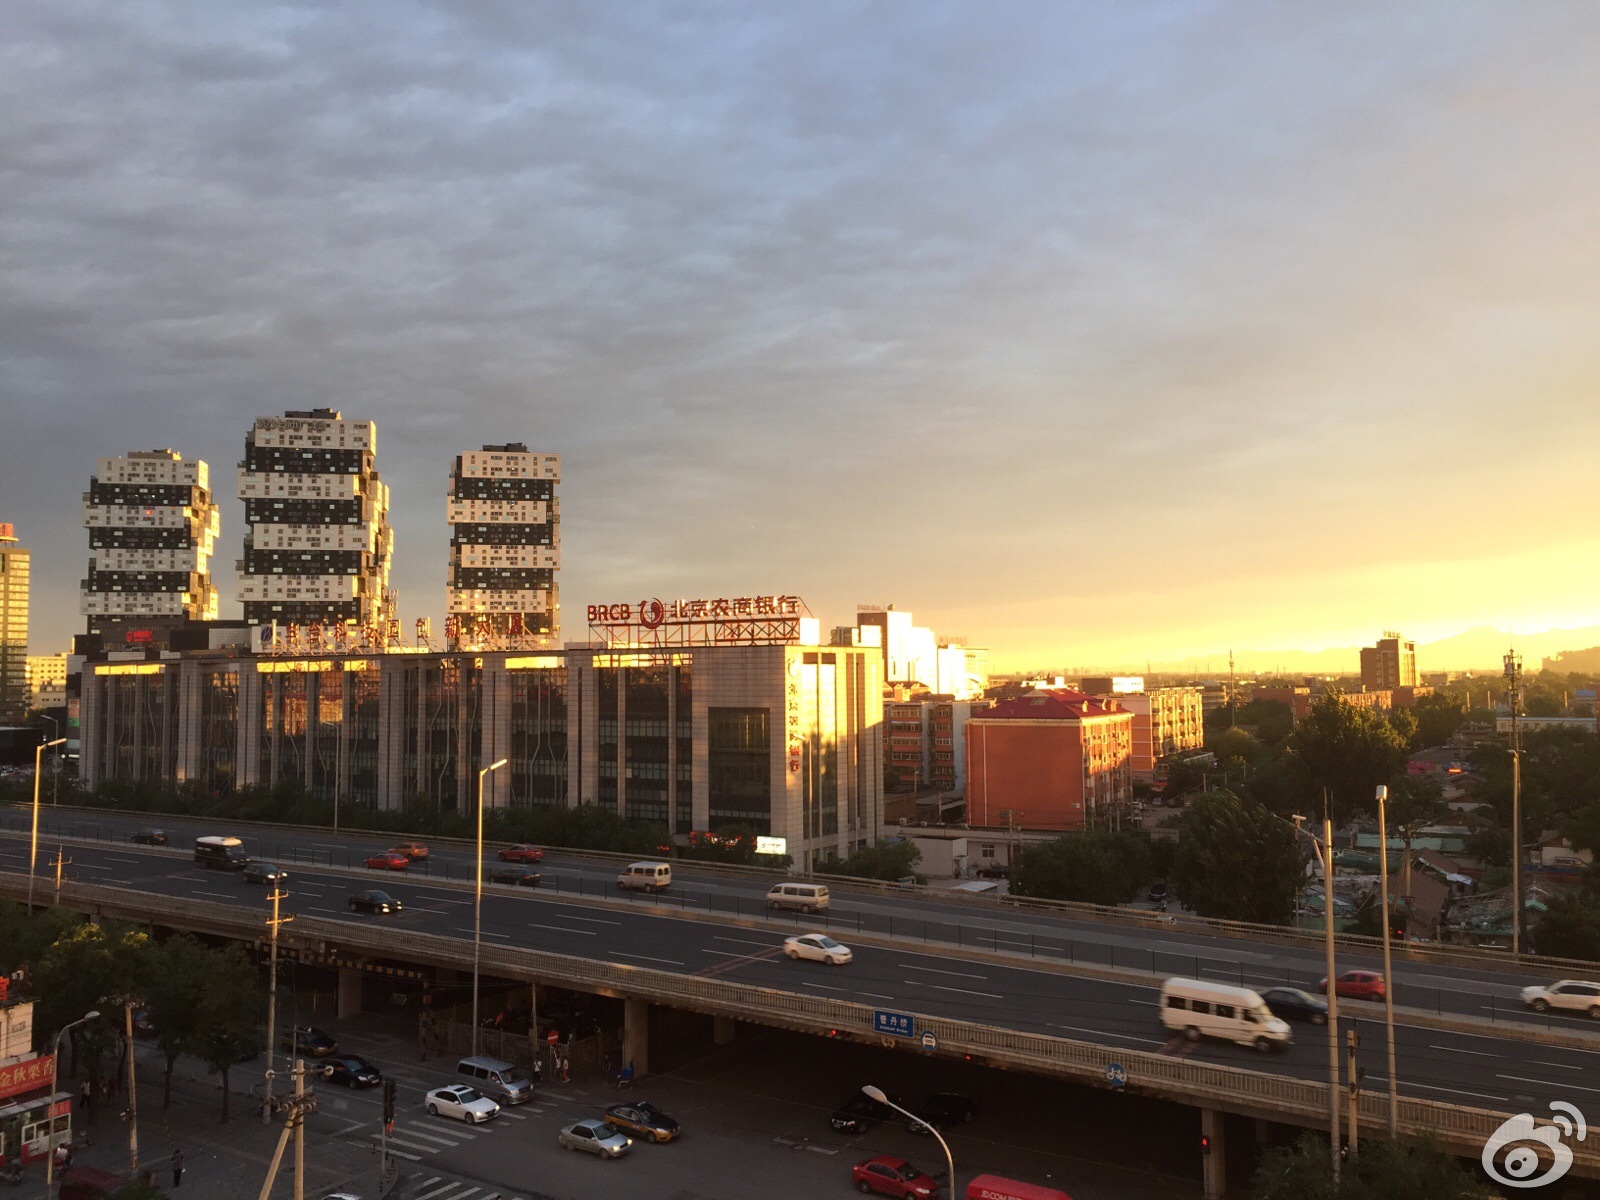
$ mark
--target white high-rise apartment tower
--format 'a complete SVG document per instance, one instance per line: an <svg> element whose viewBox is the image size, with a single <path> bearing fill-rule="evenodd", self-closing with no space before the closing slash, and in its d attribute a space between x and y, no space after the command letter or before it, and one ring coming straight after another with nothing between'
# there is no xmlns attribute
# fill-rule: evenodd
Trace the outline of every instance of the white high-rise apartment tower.
<svg viewBox="0 0 1600 1200"><path fill-rule="evenodd" d="M210 574L210 559L220 526L220 510L209 487L209 469L206 461L185 459L174 449L158 449L98 460L97 470L83 496L84 523L89 533L91 554L87 576L81 585L80 608L88 623L88 632L118 643L137 629L145 640L152 628L172 628L190 621L215 620L219 601Z"/></svg>
<svg viewBox="0 0 1600 1200"><path fill-rule="evenodd" d="M555 578L560 552L559 508L554 489L559 482L561 463L557 455L530 452L523 442L484 446L480 452L464 452L454 460L446 515L452 529L447 605L449 640L464 647L488 647L527 638L552 639L559 629L558 590Z"/></svg>
<svg viewBox="0 0 1600 1200"><path fill-rule="evenodd" d="M316 409L257 419L247 439L246 455L238 470L238 494L245 504L248 529L238 570L238 596L249 624L348 625L376 626L384 617L393 541L387 518L389 495L374 466L376 435L375 422L344 419L336 409Z"/></svg>

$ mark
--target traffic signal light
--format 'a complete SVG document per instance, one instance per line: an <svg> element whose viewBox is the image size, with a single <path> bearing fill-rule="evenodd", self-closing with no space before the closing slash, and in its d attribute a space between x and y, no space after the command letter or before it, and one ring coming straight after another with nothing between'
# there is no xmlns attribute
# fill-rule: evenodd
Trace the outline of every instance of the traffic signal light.
<svg viewBox="0 0 1600 1200"><path fill-rule="evenodd" d="M1200 1142L1200 1147L1202 1155L1209 1155L1211 1148L1211 1141L1208 1135L1201 1135Z"/></svg>
<svg viewBox="0 0 1600 1200"><path fill-rule="evenodd" d="M384 1079L382 1087L382 1106L384 1129L386 1134L393 1132L395 1114L396 1084L393 1079Z"/></svg>

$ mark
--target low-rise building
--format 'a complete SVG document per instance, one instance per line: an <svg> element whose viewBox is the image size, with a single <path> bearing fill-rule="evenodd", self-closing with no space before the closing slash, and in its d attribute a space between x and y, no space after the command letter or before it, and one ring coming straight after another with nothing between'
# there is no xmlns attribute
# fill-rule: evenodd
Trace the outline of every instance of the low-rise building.
<svg viewBox="0 0 1600 1200"><path fill-rule="evenodd" d="M1132 737L1132 774L1135 779L1148 782L1154 778L1157 764L1170 756L1203 748L1205 740L1203 694L1200 687L1165 687L1143 690L1143 680L1135 677L1125 680L1085 680L1084 691L1089 692L1091 682L1095 688L1090 694L1112 699L1133 714ZM1140 690L1128 690L1127 684L1136 682ZM1113 686L1108 691L1100 686L1107 682Z"/></svg>
<svg viewBox="0 0 1600 1200"><path fill-rule="evenodd" d="M1131 801L1132 714L1111 699L1094 698L1076 690L1040 691L999 704L966 722L968 775L967 808L969 823L986 827L1012 822L1025 829L1076 830L1119 813Z"/></svg>

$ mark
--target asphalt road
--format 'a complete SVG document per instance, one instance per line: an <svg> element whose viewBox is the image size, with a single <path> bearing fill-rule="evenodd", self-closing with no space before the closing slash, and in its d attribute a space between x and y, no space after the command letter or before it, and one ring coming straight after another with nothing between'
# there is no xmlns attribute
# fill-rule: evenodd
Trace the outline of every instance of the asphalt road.
<svg viewBox="0 0 1600 1200"><path fill-rule="evenodd" d="M1214 979L1257 988L1286 984L1314 989L1325 973L1322 949L1227 937L1192 930L1120 926L1056 913L940 898L936 891L920 891L902 896L832 884L832 905L828 913L808 922L846 939L851 932L871 931L913 943L952 943L1064 961ZM1409 962L1399 953L1394 968L1397 1003L1448 1014L1584 1027L1593 1023L1562 1014L1539 1018L1520 1005L1520 988L1551 979L1543 975ZM696 871L691 864L675 863L673 887L661 897L624 894L642 903L679 905L699 912L763 915L769 880ZM251 856L286 863L352 865L402 839L308 830L241 834ZM188 846L196 835L230 832L218 822L45 808L41 820L41 838L54 833L124 842L139 828L159 827L171 833L174 846ZM616 896L614 863L552 852L541 865L543 889L563 894ZM470 880L473 869L471 851L441 844L409 873ZM1381 955L1340 951L1337 969L1381 968ZM0 810L0 830L27 832L27 812ZM498 842L485 846L491 861Z"/></svg>
<svg viewBox="0 0 1600 1200"><path fill-rule="evenodd" d="M946 951L858 946L854 963L841 968L784 959L778 934L702 918L686 919L595 904L539 891L497 887L488 889L483 908L483 938L491 942L763 986L929 1016L961 1019L1137 1050L1168 1053L1311 1080L1326 1079L1326 1038L1319 1027L1299 1026L1295 1044L1282 1054L1269 1054L1209 1040L1196 1046L1168 1037L1158 1021L1155 988L1090 979L1054 971L965 960ZM1600 1093L1600 1053L1403 1026L1396 1031L1399 1089L1415 1096L1510 1111L1563 1098L1582 1106ZM399 872L355 878L313 867L292 869L287 910L336 920L383 921L387 929L471 937L471 894ZM78 844L71 849L73 875L80 879L167 895L265 908L264 891L229 873L199 869L186 851ZM1375 1019L1357 1017L1368 1089L1387 1087L1381 1009ZM405 912L391 917L356 916L345 907L348 894L369 886L380 886L403 900ZM27 872L27 842L14 834L0 835L0 870ZM809 920L794 918L795 931L811 927Z"/></svg>

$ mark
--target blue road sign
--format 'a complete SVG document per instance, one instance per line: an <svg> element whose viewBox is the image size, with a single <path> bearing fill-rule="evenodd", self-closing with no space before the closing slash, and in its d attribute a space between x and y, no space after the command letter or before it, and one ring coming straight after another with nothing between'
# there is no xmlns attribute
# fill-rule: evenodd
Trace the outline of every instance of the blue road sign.
<svg viewBox="0 0 1600 1200"><path fill-rule="evenodd" d="M1105 1077L1110 1086L1115 1089L1121 1089L1127 1081L1127 1073L1125 1067L1117 1062L1110 1062L1105 1069Z"/></svg>
<svg viewBox="0 0 1600 1200"><path fill-rule="evenodd" d="M914 1035L912 1015L885 1010L875 1010L873 1016L873 1028L875 1033L909 1038Z"/></svg>

